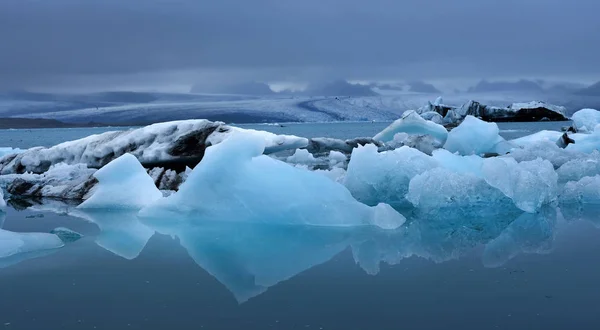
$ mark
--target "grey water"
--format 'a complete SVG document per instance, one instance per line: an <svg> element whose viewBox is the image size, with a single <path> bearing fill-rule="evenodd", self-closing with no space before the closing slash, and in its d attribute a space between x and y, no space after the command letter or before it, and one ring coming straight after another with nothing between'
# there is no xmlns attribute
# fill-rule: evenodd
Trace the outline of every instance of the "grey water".
<svg viewBox="0 0 600 330"><path fill-rule="evenodd" d="M400 329L598 329L600 298L600 222L598 210L548 209L534 215L508 212L497 218L450 216L415 219L404 229L392 232L363 228L334 229L330 228L188 221L183 227L176 219L168 219L162 224L144 222L127 213L87 214L41 211L9 208L2 229L19 232L48 232L57 226L67 227L84 235L82 239L67 244L62 248L0 264L0 326L9 329Z"/></svg>
<svg viewBox="0 0 600 330"><path fill-rule="evenodd" d="M306 137L327 137L343 139L349 139L357 137L372 137L388 126L391 122L329 122L325 123L286 123L274 125L270 124L240 124L235 125L244 128L268 131L278 134L288 134ZM0 129L0 147L9 147L25 149L39 146L48 147L64 142L83 138L90 135L111 131L131 129L135 127L101 127L97 128L63 128L41 129ZM564 126L568 126L571 122L538 122L526 123L498 123L501 135L508 140L534 133L540 130L559 130Z"/></svg>
<svg viewBox="0 0 600 330"><path fill-rule="evenodd" d="M49 232L59 226L80 232L84 237L59 249L21 254L0 260L0 328L11 329L314 329L370 330L417 329L600 329L600 208L591 206L573 206L549 207L536 214L527 214L512 208L501 208L493 217L483 210L441 210L436 213L421 214L413 210L402 210L408 220L406 225L395 231L384 231L371 228L326 228L303 226L286 226L166 219L161 222L147 222L127 212L85 213L55 201L10 201L6 214L0 213L0 229L16 232ZM385 127L386 123L324 124L242 125L246 128L270 130L276 133L344 138L373 135ZM108 129L32 130L1 131L3 144L7 137L19 142L7 146L24 148L34 145L50 145ZM566 123L508 123L499 125L505 138L515 138L543 129L558 129Z"/></svg>

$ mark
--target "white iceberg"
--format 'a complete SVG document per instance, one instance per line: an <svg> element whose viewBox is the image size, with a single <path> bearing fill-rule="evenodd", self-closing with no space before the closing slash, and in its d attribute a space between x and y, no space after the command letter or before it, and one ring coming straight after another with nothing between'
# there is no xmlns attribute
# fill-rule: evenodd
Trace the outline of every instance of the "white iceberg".
<svg viewBox="0 0 600 330"><path fill-rule="evenodd" d="M404 204L410 180L415 176L437 166L437 162L431 157L418 150L404 146L397 149L379 153L377 147L373 145L368 145L354 149L349 163L344 184L356 199L372 206L380 202L391 204Z"/></svg>
<svg viewBox="0 0 600 330"><path fill-rule="evenodd" d="M192 217L218 221L232 221L297 225L338 226L374 225L395 228L403 224L405 219L400 213L389 211L389 206L381 205L375 208L370 207L356 201L345 187L332 181L319 174L295 167L264 155L264 140L242 135L234 135L222 143L207 149L204 159L190 174L177 193L156 202L140 211L140 216L147 218L181 218Z"/></svg>
<svg viewBox="0 0 600 330"><path fill-rule="evenodd" d="M573 134L570 136L576 143L570 144L565 149L585 153L591 153L600 150L600 124L589 134Z"/></svg>
<svg viewBox="0 0 600 330"><path fill-rule="evenodd" d="M575 127L578 132L592 132L599 123L600 125L600 111L593 109L585 108L587 109L582 109L574 113L571 118Z"/></svg>
<svg viewBox="0 0 600 330"><path fill-rule="evenodd" d="M499 129L496 123L488 123L471 116L467 116L459 126L451 130L445 143L444 148L454 153L457 152L462 155L466 155L492 153L503 154L511 150L512 145L502 138L499 134Z"/></svg>
<svg viewBox="0 0 600 330"><path fill-rule="evenodd" d="M539 210L542 206L555 201L556 199L558 187L558 177L551 163L546 160L538 159L531 161L525 161L518 163L513 159L508 157L493 157L485 160L482 169L485 181L490 185L498 189L508 197L512 199L515 205L522 210L526 212L533 213Z"/></svg>
<svg viewBox="0 0 600 330"><path fill-rule="evenodd" d="M139 209L152 203L161 198L162 194L155 185L154 182L139 162L136 157L130 154L124 154L93 174L99 182L94 189L92 195L79 206L79 208L86 208L125 209Z"/></svg>
<svg viewBox="0 0 600 330"><path fill-rule="evenodd" d="M394 136L398 133L406 133L410 135L430 135L439 141L443 144L445 142L449 132L443 126L424 119L416 112L412 110L409 110L404 113L401 118L395 121L389 126L375 136L373 139L378 141L385 142L394 141Z"/></svg>
<svg viewBox="0 0 600 330"><path fill-rule="evenodd" d="M510 142L517 146L522 147L526 147L540 142L540 141L556 143L556 142L564 133L564 132L545 130L544 130L516 139L510 140Z"/></svg>

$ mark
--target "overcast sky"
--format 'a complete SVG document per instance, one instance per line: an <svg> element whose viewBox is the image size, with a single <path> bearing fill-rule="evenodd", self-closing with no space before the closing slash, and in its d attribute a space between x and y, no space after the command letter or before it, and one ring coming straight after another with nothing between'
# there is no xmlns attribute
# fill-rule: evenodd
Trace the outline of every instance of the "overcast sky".
<svg viewBox="0 0 600 330"><path fill-rule="evenodd" d="M76 88L111 89L141 86L150 88L177 89L197 81L218 83L250 80L273 81L305 81L344 78L356 80L432 80L528 77L555 77L570 80L600 80L600 1L594 0L229 0L0 0L0 88Z"/></svg>

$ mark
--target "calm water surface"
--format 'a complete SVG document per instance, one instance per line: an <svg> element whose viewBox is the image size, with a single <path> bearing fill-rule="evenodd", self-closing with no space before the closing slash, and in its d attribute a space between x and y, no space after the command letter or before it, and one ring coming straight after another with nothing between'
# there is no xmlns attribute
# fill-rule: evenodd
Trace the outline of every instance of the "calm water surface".
<svg viewBox="0 0 600 330"><path fill-rule="evenodd" d="M385 122L342 122L338 123L290 123L282 124L283 127L276 125L252 124L241 124L235 126L268 131L278 134L289 134L307 137L328 137L344 139L359 137L370 137L375 135L391 123ZM20 129L0 130L0 147L27 148L42 146L48 147L63 142L82 138L94 134L98 134L109 131L133 129L129 127L103 127L99 128L66 128L44 129ZM507 139L511 139L527 135L544 129L551 130L560 130L562 126L566 126L571 122L539 122L535 123L499 123L500 134Z"/></svg>
<svg viewBox="0 0 600 330"><path fill-rule="evenodd" d="M475 211L447 210L436 215L413 214L412 210L402 210L408 219L407 225L396 231L383 231L370 228L329 228L221 223L188 219L167 219L163 222L147 222L130 213L85 213L56 202L27 201L0 214L0 229L17 232L48 232L57 227L66 227L83 234L83 238L58 249L0 258L0 328L11 329L314 329L368 330L391 329L600 329L600 209L575 207L549 208L532 215L510 209L494 217ZM388 123L352 123L348 124L292 124L282 127L261 125L243 126L288 134L345 138L374 135ZM109 129L25 130L0 131L1 142L8 146L25 148L34 145L49 145ZM506 138L522 136L541 129L558 129L566 123L511 123L499 125Z"/></svg>

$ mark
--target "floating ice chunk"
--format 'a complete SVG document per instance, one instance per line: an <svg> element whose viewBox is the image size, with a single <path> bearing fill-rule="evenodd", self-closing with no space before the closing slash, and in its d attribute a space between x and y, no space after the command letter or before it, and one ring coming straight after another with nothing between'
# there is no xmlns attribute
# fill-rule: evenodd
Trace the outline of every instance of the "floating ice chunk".
<svg viewBox="0 0 600 330"><path fill-rule="evenodd" d="M517 163L513 158L495 157L493 158L485 159L482 169L485 181L490 185L502 191L507 197L511 198L517 207L524 211L531 213L538 211L544 205L552 202L556 200L557 188L557 181L558 177L550 161L539 159Z"/></svg>
<svg viewBox="0 0 600 330"><path fill-rule="evenodd" d="M591 176L600 175L600 153L594 152L590 157L582 158L575 158L566 162L557 170L558 177L560 182L577 181L587 176Z"/></svg>
<svg viewBox="0 0 600 330"><path fill-rule="evenodd" d="M575 127L577 131L586 132L592 132L599 123L600 125L600 111L593 109L585 108L587 109L582 109L574 113L571 118Z"/></svg>
<svg viewBox="0 0 600 330"><path fill-rule="evenodd" d="M317 159L310 153L305 149L296 149L295 153L291 156L287 157L286 162L293 164L303 164L308 165L317 164L321 162Z"/></svg>
<svg viewBox="0 0 600 330"><path fill-rule="evenodd" d="M79 206L79 208L130 209L139 209L161 198L162 194L156 187L154 182L136 158L136 157L130 154L124 154L93 174L99 182L91 196Z"/></svg>
<svg viewBox="0 0 600 330"><path fill-rule="evenodd" d="M514 221L496 238L487 244L484 250L482 259L484 266L493 268L501 266L516 256L522 253L534 253L541 254L548 253L552 248L555 235L556 217L556 210L550 209L545 212L535 213L537 214L524 213Z"/></svg>
<svg viewBox="0 0 600 330"><path fill-rule="evenodd" d="M54 249L62 247L64 244L58 236L48 233L18 233L0 229L0 259L10 257L19 254L29 253L38 251Z"/></svg>
<svg viewBox="0 0 600 330"><path fill-rule="evenodd" d="M389 126L375 136L374 139L383 142L388 142L393 140L395 135L400 132L407 133L411 135L430 135L442 143L446 140L448 133L446 129L442 126L433 122L424 120L416 111L410 110L404 113L401 118L395 121Z"/></svg>
<svg viewBox="0 0 600 330"><path fill-rule="evenodd" d="M540 158L548 160L553 164L554 168L558 168L562 166L566 163L572 160L582 158L583 154L574 151L561 148L557 146L557 144L549 140L544 139L526 145L524 148L514 148L508 156L512 157L518 162L536 160L534 159Z"/></svg>
<svg viewBox="0 0 600 330"><path fill-rule="evenodd" d="M83 235L70 229L63 227L57 227L50 232L51 234L55 234L57 236L65 243L71 243L76 241L82 238L84 236Z"/></svg>
<svg viewBox="0 0 600 330"><path fill-rule="evenodd" d="M442 105L443 103L443 99L440 95L434 102L433 105Z"/></svg>
<svg viewBox="0 0 600 330"><path fill-rule="evenodd" d="M428 111L419 115L425 120L433 122L437 124L443 124L443 119L444 119L438 112L432 111Z"/></svg>
<svg viewBox="0 0 600 330"><path fill-rule="evenodd" d="M470 173L459 173L443 168L434 168L416 176L411 180L406 198L416 207L423 209L434 209L446 207L472 207L485 206L502 203L510 203L510 200L497 189L492 187L485 182L482 178Z"/></svg>
<svg viewBox="0 0 600 330"><path fill-rule="evenodd" d="M450 170L457 173L467 173L472 174L476 176L482 177L483 176L481 168L482 168L483 162L484 159L476 155L463 156L449 152L448 150L442 149L438 149L432 152L433 159L434 159L438 162L440 166Z"/></svg>
<svg viewBox="0 0 600 330"><path fill-rule="evenodd" d="M336 151L331 151L329 154L329 163L331 167L339 167L344 166L348 159L348 157L344 154L340 152Z"/></svg>
<svg viewBox="0 0 600 330"><path fill-rule="evenodd" d="M263 155L264 141L258 138L235 135L218 145L208 148L203 160L192 172L176 193L141 210L139 216L147 218L172 218L176 216L184 219L190 217L221 221L233 221L299 225L348 226L396 223L396 227L401 225L405 220L398 212L385 214L356 201L345 187L330 180L319 174L293 167L285 163ZM381 220L380 216L391 217Z"/></svg>
<svg viewBox="0 0 600 330"><path fill-rule="evenodd" d="M448 111L444 117L443 119L443 123L446 124L453 124L458 123L461 121L463 117L462 117L454 110L448 110Z"/></svg>
<svg viewBox="0 0 600 330"><path fill-rule="evenodd" d="M571 181L566 184L560 197L560 201L563 203L572 203L595 204L600 204L600 174L592 177L584 177L578 181Z"/></svg>
<svg viewBox="0 0 600 330"><path fill-rule="evenodd" d="M541 141L549 141L555 144L558 139L562 136L563 132L555 131L543 130L530 135L519 138L511 140L510 142L520 147L526 147Z"/></svg>
<svg viewBox="0 0 600 330"><path fill-rule="evenodd" d="M285 150L290 150L307 147L309 142L307 138L290 135L278 135L270 132L250 129L244 129L232 126L226 126L228 130L224 133L220 133L216 131L207 138L207 141L214 145L221 142L225 139L232 135L242 134L251 137L255 137L264 140L265 145L264 152L266 154L276 153Z"/></svg>
<svg viewBox="0 0 600 330"><path fill-rule="evenodd" d="M569 144L565 149L569 150L586 153L591 153L595 151L600 150L600 126L599 124L591 134L573 134L569 136L575 140L575 144Z"/></svg>
<svg viewBox="0 0 600 330"><path fill-rule="evenodd" d="M18 148L4 147L0 147L0 158L2 158L7 155L11 155L20 153L24 151Z"/></svg>
<svg viewBox="0 0 600 330"><path fill-rule="evenodd" d="M452 152L457 152L462 155L466 155L490 153L494 153L503 154L511 150L512 145L503 139L499 134L499 129L496 123L488 123L471 116L467 116L459 126L450 131L446 142L444 148Z"/></svg>
<svg viewBox="0 0 600 330"><path fill-rule="evenodd" d="M370 205L374 205L380 202L397 204L404 203L410 180L415 176L437 166L437 162L431 157L415 149L404 146L394 150L378 153L377 147L373 145L368 145L354 149L348 167L345 184L355 198Z"/></svg>

